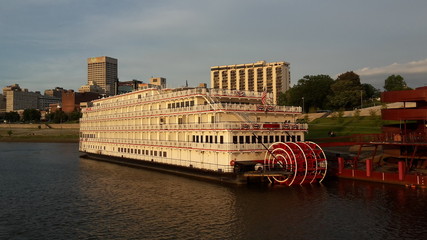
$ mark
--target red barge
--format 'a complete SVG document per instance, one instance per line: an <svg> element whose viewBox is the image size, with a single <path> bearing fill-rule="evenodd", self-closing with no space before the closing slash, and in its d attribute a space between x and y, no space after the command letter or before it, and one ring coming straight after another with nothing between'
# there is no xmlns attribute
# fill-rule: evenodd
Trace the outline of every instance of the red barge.
<svg viewBox="0 0 427 240"><path fill-rule="evenodd" d="M388 125L383 125L381 134L365 135L355 135L348 137L336 138L334 142L324 143L318 143L327 152L331 171L331 175L336 175L337 177L370 181L405 185L413 187L419 187L426 188L427 182L427 87L421 87L414 90L392 91L382 93L381 97L382 103L392 103L401 102L403 107L397 108L381 109L382 120L389 120L398 121L398 124Z"/></svg>

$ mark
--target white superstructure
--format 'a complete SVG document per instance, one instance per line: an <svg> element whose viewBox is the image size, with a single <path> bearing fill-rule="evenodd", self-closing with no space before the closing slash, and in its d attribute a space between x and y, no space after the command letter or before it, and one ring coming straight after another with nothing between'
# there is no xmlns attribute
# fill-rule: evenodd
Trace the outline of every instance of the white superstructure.
<svg viewBox="0 0 427 240"><path fill-rule="evenodd" d="M80 121L80 151L94 154L169 164L224 173L236 171L235 166L252 166L264 160L266 149L263 145L267 146L276 142L299 142L304 141L304 134L307 130L307 125L295 123L297 115L301 114L301 107L295 107L264 105L262 99L267 93L246 91L200 88L191 89L147 89L97 100L91 102L87 108L83 110L83 116ZM272 94L268 93L266 97L271 98Z"/></svg>

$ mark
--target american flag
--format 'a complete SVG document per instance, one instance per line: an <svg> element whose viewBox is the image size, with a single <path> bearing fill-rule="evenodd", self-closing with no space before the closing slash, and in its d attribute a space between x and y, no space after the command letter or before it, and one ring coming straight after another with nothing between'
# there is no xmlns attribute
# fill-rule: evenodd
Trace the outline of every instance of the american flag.
<svg viewBox="0 0 427 240"><path fill-rule="evenodd" d="M266 105L267 101L267 92L266 88L264 88L261 98L262 104L265 105Z"/></svg>

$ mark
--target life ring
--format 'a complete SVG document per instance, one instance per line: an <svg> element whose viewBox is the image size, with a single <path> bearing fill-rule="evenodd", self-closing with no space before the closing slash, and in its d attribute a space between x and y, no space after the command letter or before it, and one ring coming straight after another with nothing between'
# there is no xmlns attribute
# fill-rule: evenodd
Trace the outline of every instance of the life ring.
<svg viewBox="0 0 427 240"><path fill-rule="evenodd" d="M231 160L230 162L230 166L234 166L235 164L235 160Z"/></svg>

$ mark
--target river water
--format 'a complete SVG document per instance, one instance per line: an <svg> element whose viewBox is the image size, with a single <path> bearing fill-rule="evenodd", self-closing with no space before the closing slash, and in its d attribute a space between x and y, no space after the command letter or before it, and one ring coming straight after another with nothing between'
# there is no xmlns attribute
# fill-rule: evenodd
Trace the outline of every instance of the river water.
<svg viewBox="0 0 427 240"><path fill-rule="evenodd" d="M400 186L330 179L323 184L287 187L249 186L237 187L205 182L167 174L79 158L78 144L42 143L0 143L0 239L427 239L427 189L410 189Z"/></svg>

